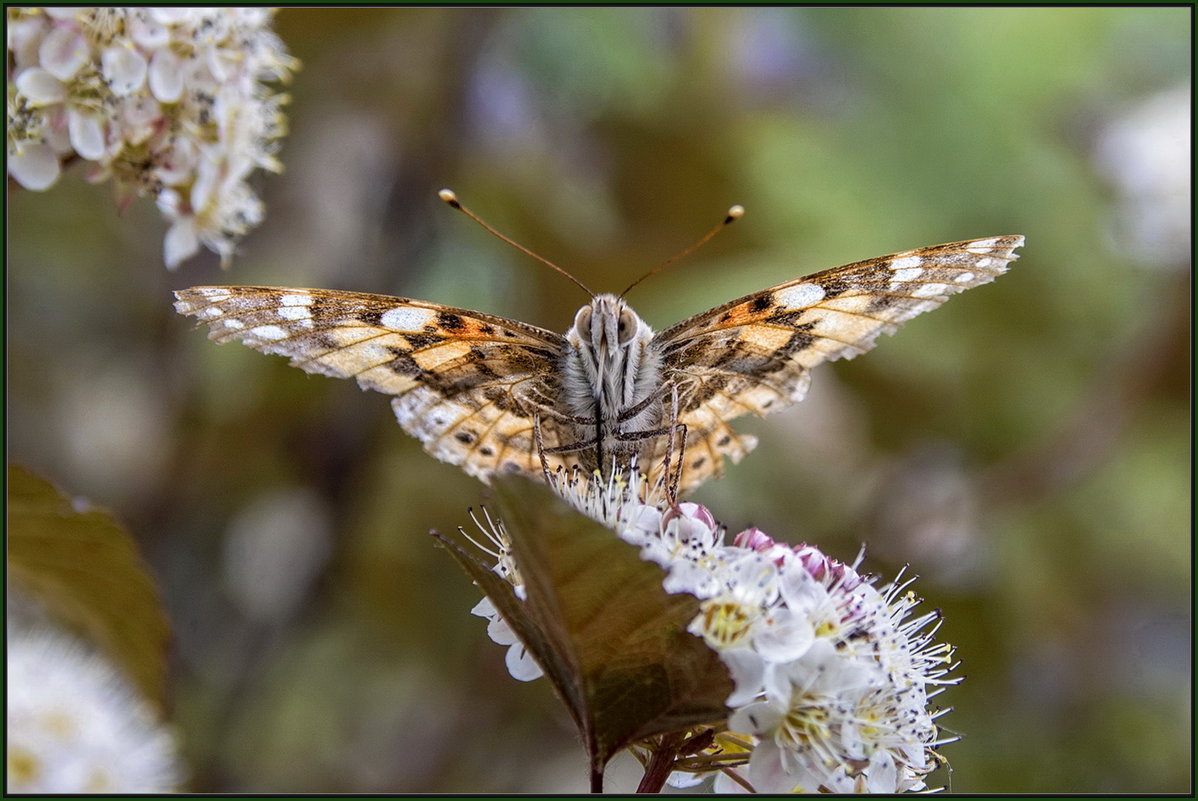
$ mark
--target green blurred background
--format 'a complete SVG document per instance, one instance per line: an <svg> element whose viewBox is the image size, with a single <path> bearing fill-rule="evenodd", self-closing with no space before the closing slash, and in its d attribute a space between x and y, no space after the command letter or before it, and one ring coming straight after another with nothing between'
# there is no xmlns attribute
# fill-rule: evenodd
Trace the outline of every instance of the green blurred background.
<svg viewBox="0 0 1198 801"><path fill-rule="evenodd" d="M862 359L820 368L804 404L740 426L763 439L753 456L695 494L734 532L753 523L781 540L810 542L847 561L867 542L866 569L891 578L904 563L921 577L914 589L947 616L939 636L958 645L965 682L939 698L955 708L941 723L965 739L943 749L952 766L933 781L959 792L1185 792L1191 783L1190 318L1190 8L1178 8L288 9L275 27L303 67L292 87L284 175L258 179L269 212L226 273L207 252L168 274L160 257L165 226L148 200L118 213L108 185L88 186L74 170L48 193L12 192L8 214L9 458L116 512L144 547L174 624L173 710L196 791L565 791L585 789L583 754L547 682L515 683L472 608L479 594L426 533L463 524L486 490L457 469L434 461L397 427L386 399L237 346L217 346L170 308L172 288L237 282L339 288L417 297L509 316L563 332L585 297L564 279L488 236L435 198L446 185L490 222L599 289L615 291L696 238L737 202L748 215L697 255L637 288L630 300L657 329L742 294L836 264L944 241L1021 232L1028 242L1009 274L913 322ZM615 765L608 789L633 789L636 770Z"/></svg>

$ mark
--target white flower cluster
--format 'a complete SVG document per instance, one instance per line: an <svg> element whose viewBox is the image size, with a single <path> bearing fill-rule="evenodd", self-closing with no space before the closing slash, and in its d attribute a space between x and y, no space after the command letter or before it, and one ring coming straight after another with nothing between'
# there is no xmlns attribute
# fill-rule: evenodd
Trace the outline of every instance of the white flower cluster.
<svg viewBox="0 0 1198 801"><path fill-rule="evenodd" d="M112 178L122 206L136 195L151 195L170 224L164 247L165 262L170 269L197 253L202 243L228 263L240 238L263 219L263 204L246 182L255 168L282 171L275 154L286 123L280 108L288 96L272 92L267 83L287 80L298 66L269 27L273 10L263 8L26 7L8 9L8 174L24 188L41 191L55 184L64 165L78 158L90 163L87 179L97 182Z"/></svg>
<svg viewBox="0 0 1198 801"><path fill-rule="evenodd" d="M504 661L510 674L519 681L532 681L544 675L541 668L488 597L483 597L470 612L475 615L486 618L488 622L487 634L495 643L509 647ZM496 559L495 572L512 584L515 595L523 601L526 596L524 585L511 554L510 542L502 521L493 520L484 508L485 525L471 513L476 525L492 544L487 546L471 537L464 529L458 529L478 548Z"/></svg>
<svg viewBox="0 0 1198 801"><path fill-rule="evenodd" d="M75 641L48 629L26 630L9 628L7 662L7 791L11 793L163 793L177 790L182 774L172 736L158 724L150 708L111 666Z"/></svg>
<svg viewBox="0 0 1198 801"><path fill-rule="evenodd" d="M943 743L928 704L944 685L955 684L952 646L932 641L939 619L937 612L908 617L919 600L899 578L879 589L852 567L831 558L810 545L786 546L751 528L725 546L715 572L722 580L721 592L704 600L702 616L689 627L720 652L737 685L728 705L737 710L729 719L730 729L753 736L754 746L749 765L750 781L759 792L892 793L926 789L924 777L939 765L934 749Z"/></svg>
<svg viewBox="0 0 1198 801"><path fill-rule="evenodd" d="M786 547L753 528L738 534L730 545L724 543L725 533L707 509L691 502L669 506L635 474L604 481L558 477L554 489L582 512L608 526L667 571L666 591L691 593L701 600L700 612L687 628L720 654L736 685L726 704L734 710L717 744L741 743L751 748L747 780L757 792L851 792L890 793L925 789L924 777L938 766L934 748L943 744L927 704L943 685L952 684L952 647L934 643L936 613L908 618L918 599L898 580L880 589L850 566L828 557L812 546ZM724 772L716 778L716 792L739 792L745 788ZM690 786L702 778L678 772L670 780L676 786Z"/></svg>

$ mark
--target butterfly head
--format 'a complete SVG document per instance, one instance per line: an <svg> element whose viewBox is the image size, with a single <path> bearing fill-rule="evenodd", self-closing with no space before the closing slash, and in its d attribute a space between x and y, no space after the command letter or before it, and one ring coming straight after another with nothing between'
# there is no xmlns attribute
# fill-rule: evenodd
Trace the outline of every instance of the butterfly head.
<svg viewBox="0 0 1198 801"><path fill-rule="evenodd" d="M609 294L601 294L579 310L567 337L572 352L577 356L592 387L598 389L608 382L620 382L624 378L635 377L653 334L651 328L619 297Z"/></svg>
<svg viewBox="0 0 1198 801"><path fill-rule="evenodd" d="M630 307L619 297L609 294L601 294L578 311L568 337L575 346L591 351L602 361L610 364L638 344L645 344L652 336L652 331Z"/></svg>

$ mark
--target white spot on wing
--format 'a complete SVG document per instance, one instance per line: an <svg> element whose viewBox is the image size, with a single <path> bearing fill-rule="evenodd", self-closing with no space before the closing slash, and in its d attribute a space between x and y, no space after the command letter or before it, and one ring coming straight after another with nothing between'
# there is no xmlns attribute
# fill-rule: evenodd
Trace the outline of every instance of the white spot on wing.
<svg viewBox="0 0 1198 801"><path fill-rule="evenodd" d="M262 325L251 329L248 333L261 339L275 341L285 339L288 335L287 331L279 326L271 325Z"/></svg>
<svg viewBox="0 0 1198 801"><path fill-rule="evenodd" d="M803 283L776 291L774 298L777 304L789 307L799 307L808 306L818 302L824 298L825 292L823 288L816 284L810 283Z"/></svg>
<svg viewBox="0 0 1198 801"><path fill-rule="evenodd" d="M280 304L284 306L306 306L311 305L313 299L311 295L303 294L290 294L280 297Z"/></svg>
<svg viewBox="0 0 1198 801"><path fill-rule="evenodd" d="M912 305L907 312L898 317L899 320L906 320L936 308L940 304L934 300L925 300L920 303Z"/></svg>
<svg viewBox="0 0 1198 801"><path fill-rule="evenodd" d="M432 310L412 307L395 307L384 312L381 316L381 324L385 327L400 331L419 332L427 325L434 321L435 314Z"/></svg>
<svg viewBox="0 0 1198 801"><path fill-rule="evenodd" d="M224 320L224 327L230 330L239 330L244 328L244 324L239 320L232 318Z"/></svg>
<svg viewBox="0 0 1198 801"><path fill-rule="evenodd" d="M211 301L218 302L226 300L233 295L228 289L221 287L200 287L193 290L206 299Z"/></svg>
<svg viewBox="0 0 1198 801"><path fill-rule="evenodd" d="M890 268L897 272L920 266L924 262L921 257L913 255L894 259L890 263Z"/></svg>
<svg viewBox="0 0 1198 801"><path fill-rule="evenodd" d="M983 254L997 247L1000 240L997 238L978 240L971 243L967 249L970 252Z"/></svg>
<svg viewBox="0 0 1198 801"><path fill-rule="evenodd" d="M927 283L921 285L911 292L912 296L921 298L934 297L942 295L946 289L946 285L942 283Z"/></svg>
<svg viewBox="0 0 1198 801"><path fill-rule="evenodd" d="M974 280L975 276L973 272L966 271L957 275L954 280L958 283L966 283Z"/></svg>
<svg viewBox="0 0 1198 801"><path fill-rule="evenodd" d="M896 283L911 281L923 274L924 270L922 267L906 267L904 268L895 270L893 277L892 286Z"/></svg>
<svg viewBox="0 0 1198 801"><path fill-rule="evenodd" d="M278 308L278 315L282 318L288 320L308 320L310 323L310 311L307 306L285 304Z"/></svg>

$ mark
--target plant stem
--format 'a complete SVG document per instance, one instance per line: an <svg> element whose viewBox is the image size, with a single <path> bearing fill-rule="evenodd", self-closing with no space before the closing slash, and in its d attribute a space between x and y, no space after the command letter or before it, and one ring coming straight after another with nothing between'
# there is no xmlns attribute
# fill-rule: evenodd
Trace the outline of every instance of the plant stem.
<svg viewBox="0 0 1198 801"><path fill-rule="evenodd" d="M590 776L590 792L593 794L603 794L603 785L604 771L602 766L596 766L592 765Z"/></svg>
<svg viewBox="0 0 1198 801"><path fill-rule="evenodd" d="M638 793L659 793L670 775L673 764L677 756L677 749L683 738L681 734L671 734L663 737L657 749L655 749L648 765L636 791Z"/></svg>

